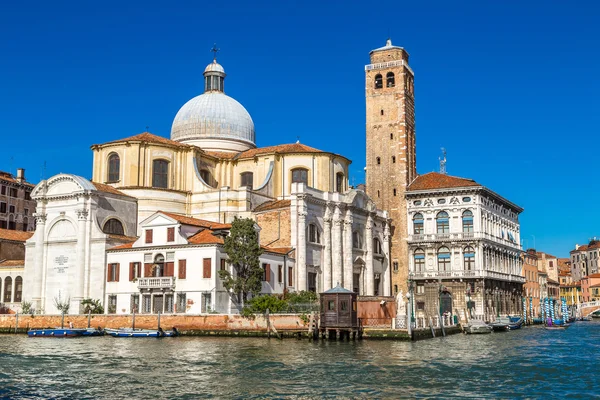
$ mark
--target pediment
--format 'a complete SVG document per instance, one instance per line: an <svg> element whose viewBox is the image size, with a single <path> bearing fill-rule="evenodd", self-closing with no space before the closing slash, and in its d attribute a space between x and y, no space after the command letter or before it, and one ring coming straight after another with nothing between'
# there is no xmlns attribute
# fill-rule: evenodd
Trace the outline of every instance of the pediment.
<svg viewBox="0 0 600 400"><path fill-rule="evenodd" d="M147 218L140 223L140 227L149 227L162 226L178 224L178 221L161 213L162 212L156 212L156 213Z"/></svg>

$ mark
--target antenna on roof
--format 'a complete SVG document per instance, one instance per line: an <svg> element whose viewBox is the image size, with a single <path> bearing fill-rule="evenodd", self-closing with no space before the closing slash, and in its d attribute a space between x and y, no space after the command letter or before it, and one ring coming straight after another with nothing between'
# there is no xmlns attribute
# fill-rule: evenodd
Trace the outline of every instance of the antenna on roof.
<svg viewBox="0 0 600 400"><path fill-rule="evenodd" d="M440 158L439 156L440 168L440 173L443 174L447 174L446 167L447 158L446 157L446 150L445 148L441 148L442 152L442 156Z"/></svg>

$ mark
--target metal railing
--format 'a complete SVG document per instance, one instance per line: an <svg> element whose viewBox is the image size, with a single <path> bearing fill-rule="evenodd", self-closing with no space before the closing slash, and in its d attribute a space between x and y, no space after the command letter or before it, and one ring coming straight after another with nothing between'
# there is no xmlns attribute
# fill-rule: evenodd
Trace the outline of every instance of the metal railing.
<svg viewBox="0 0 600 400"><path fill-rule="evenodd" d="M138 278L138 289L173 289L175 286L175 277L147 277L145 278Z"/></svg>
<svg viewBox="0 0 600 400"><path fill-rule="evenodd" d="M518 282L525 283L525 278L519 275L503 273L502 272L483 270L454 270L450 271L418 271L413 273L414 278L465 278L490 278L513 282Z"/></svg>
<svg viewBox="0 0 600 400"><path fill-rule="evenodd" d="M359 318L359 325L363 328L374 328L393 329L392 323L393 319L391 318Z"/></svg>
<svg viewBox="0 0 600 400"><path fill-rule="evenodd" d="M437 241L450 239L455 240L488 239L495 242L504 244L521 249L521 247L518 243L505 238L500 237L483 232L455 232L451 233L440 233L418 234L409 234L408 239L409 242Z"/></svg>

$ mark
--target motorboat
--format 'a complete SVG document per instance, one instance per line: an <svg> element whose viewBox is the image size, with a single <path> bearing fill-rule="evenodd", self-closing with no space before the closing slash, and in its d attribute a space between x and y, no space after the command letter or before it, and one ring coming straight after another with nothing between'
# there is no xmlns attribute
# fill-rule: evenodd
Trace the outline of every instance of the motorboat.
<svg viewBox="0 0 600 400"><path fill-rule="evenodd" d="M561 324L547 325L546 324L545 329L552 330L562 330L566 329L571 325L567 323L563 323L565 324Z"/></svg>
<svg viewBox="0 0 600 400"><path fill-rule="evenodd" d="M487 324L483 321L479 320L471 320L465 327L464 332L467 334L482 334L491 333L492 331L492 327Z"/></svg>
<svg viewBox="0 0 600 400"><path fill-rule="evenodd" d="M498 317L494 323L490 324L494 331L503 331L520 329L523 323L523 319L519 317Z"/></svg>
<svg viewBox="0 0 600 400"><path fill-rule="evenodd" d="M113 337L124 338L129 338L136 337L134 338L147 337L159 338L164 337L173 337L178 336L178 332L176 327L169 331L165 331L161 328L153 329L144 329L124 328L120 328L116 329L106 328L105 331L107 334Z"/></svg>
<svg viewBox="0 0 600 400"><path fill-rule="evenodd" d="M27 333L28 337L65 338L79 337L84 335L87 329L58 328L49 328L47 329L30 329Z"/></svg>

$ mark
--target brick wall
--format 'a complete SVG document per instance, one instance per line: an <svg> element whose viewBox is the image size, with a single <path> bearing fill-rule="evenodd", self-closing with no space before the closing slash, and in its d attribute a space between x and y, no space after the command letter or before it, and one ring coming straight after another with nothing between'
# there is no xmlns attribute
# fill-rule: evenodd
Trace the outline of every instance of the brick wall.
<svg viewBox="0 0 600 400"><path fill-rule="evenodd" d="M218 331L267 331L266 319L260 315L253 319L244 318L238 315L209 314L211 315L161 315L161 328L168 329L174 326L181 330ZM19 315L18 322L18 328L44 328L61 326L61 315ZM132 315L91 315L91 327L113 328L132 327ZM279 331L294 330L306 330L307 328L299 315L293 314L284 315L270 315L271 324ZM135 315L135 328L153 329L157 327L157 315ZM88 323L88 317L84 315L64 315L65 327L68 321L73 322L75 328L86 328ZM0 315L0 328L14 328L16 320L15 315Z"/></svg>
<svg viewBox="0 0 600 400"><path fill-rule="evenodd" d="M272 247L291 247L291 234L290 211L290 207L256 214L256 223L261 227L260 238L261 245Z"/></svg>
<svg viewBox="0 0 600 400"><path fill-rule="evenodd" d="M0 260L6 259L9 260L25 260L25 248L24 243L0 240Z"/></svg>

